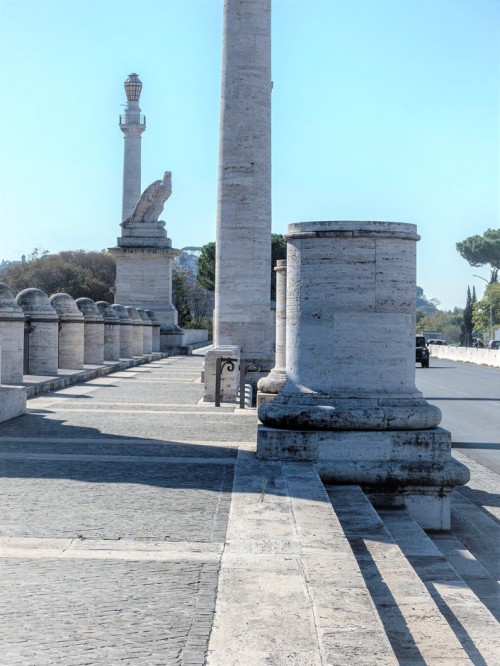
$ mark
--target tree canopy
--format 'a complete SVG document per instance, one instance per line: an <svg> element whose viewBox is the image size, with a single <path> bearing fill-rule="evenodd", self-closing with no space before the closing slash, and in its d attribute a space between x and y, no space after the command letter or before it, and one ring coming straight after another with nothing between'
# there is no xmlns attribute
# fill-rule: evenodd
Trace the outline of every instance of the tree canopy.
<svg viewBox="0 0 500 666"><path fill-rule="evenodd" d="M500 269L500 229L489 229L481 235L475 235L467 238L460 242L456 243L457 250L466 261L473 266L481 266L488 264L495 269Z"/></svg>
<svg viewBox="0 0 500 666"><path fill-rule="evenodd" d="M29 255L27 262L11 265L0 274L0 280L9 286L15 294L27 288L39 288L49 296L62 292L67 293L74 298L87 297L95 301L102 300L113 302L111 288L115 283L116 269L115 257L107 252L65 251L52 255L37 248Z"/></svg>
<svg viewBox="0 0 500 666"><path fill-rule="evenodd" d="M210 291L215 291L215 273L216 251L216 246L215 242L211 242L202 246L198 261L198 267L197 280L204 288Z"/></svg>
<svg viewBox="0 0 500 666"><path fill-rule="evenodd" d="M500 325L500 283L496 282L491 282L485 290L482 299L474 303L473 310L472 319L475 331L482 333L484 337L490 338L492 334L490 326L490 297L491 299L491 323L493 326Z"/></svg>
<svg viewBox="0 0 500 666"><path fill-rule="evenodd" d="M198 272L197 277L198 281L202 286L211 291L215 291L216 242L210 242L202 247L198 263ZM276 276L274 270L277 259L286 259L286 242L282 234L272 234L271 239L271 299L275 301L276 287Z"/></svg>

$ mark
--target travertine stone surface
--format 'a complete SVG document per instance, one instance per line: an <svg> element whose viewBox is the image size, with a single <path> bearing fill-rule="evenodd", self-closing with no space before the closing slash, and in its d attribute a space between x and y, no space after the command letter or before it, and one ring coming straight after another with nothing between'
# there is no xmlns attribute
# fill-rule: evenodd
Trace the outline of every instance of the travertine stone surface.
<svg viewBox="0 0 500 666"><path fill-rule="evenodd" d="M271 0L227 0L224 5L223 55L216 248L216 276L214 334L214 345L239 345L243 356L270 359L272 336L270 316L271 220Z"/></svg>
<svg viewBox="0 0 500 666"><path fill-rule="evenodd" d="M313 222L288 225L286 354L287 380L279 399L262 407L260 417L266 426L282 428L341 430L403 430L435 427L440 421L440 411L426 402L415 386L415 361L414 354L415 316L416 242L418 238L415 225L387 222ZM360 353L359 339L370 339L377 353Z"/></svg>
<svg viewBox="0 0 500 666"><path fill-rule="evenodd" d="M101 365L104 361L104 320L96 306L95 302L89 298L82 297L75 301L84 318L84 364L90 364Z"/></svg>
<svg viewBox="0 0 500 666"><path fill-rule="evenodd" d="M21 307L25 314L29 332L28 339L28 347L29 361L28 366L29 374L38 375L57 375L58 365L58 331L59 319L58 315L50 303L48 297L43 291L33 288L29 288L20 292L16 298L16 304Z"/></svg>
<svg viewBox="0 0 500 666"><path fill-rule="evenodd" d="M64 293L60 293L52 295L49 300L52 306L59 315L58 360L58 367L64 369L79 369L83 368L84 362L84 317L73 298L69 295Z"/></svg>
<svg viewBox="0 0 500 666"><path fill-rule="evenodd" d="M23 387L12 387L0 386L0 423L13 419L26 413L26 389Z"/></svg>
<svg viewBox="0 0 500 666"><path fill-rule="evenodd" d="M215 401L215 391L216 361L217 357L228 359L234 359L234 364L225 364L221 373L221 400L224 402L235 402L237 397L239 386L239 362L241 354L239 347L227 345L218 347L210 350L206 353L204 360L204 401L211 402Z"/></svg>
<svg viewBox="0 0 500 666"><path fill-rule="evenodd" d="M120 356L120 319L118 315L108 302L104 301L98 301L96 304L97 309L103 317L104 323L104 360L115 361L119 360Z"/></svg>
<svg viewBox="0 0 500 666"><path fill-rule="evenodd" d="M156 317L155 312L149 309L144 312L146 312L152 324L152 352L160 352L160 323Z"/></svg>
<svg viewBox="0 0 500 666"><path fill-rule="evenodd" d="M436 428L441 418L440 409L426 402L415 386L415 250L418 237L414 224L371 222L315 222L289 225L287 263L286 384L274 400L260 406L257 455L262 458L314 461L322 479L330 483L361 484L378 505L405 505L424 528L443 530L450 529L450 495L454 486L466 483L469 477L468 469L451 458L451 433ZM370 340L370 353L359 347L359 340Z"/></svg>
<svg viewBox="0 0 500 666"><path fill-rule="evenodd" d="M119 318L120 325L119 328L119 354L120 358L133 358L133 322L124 306L120 304L111 305L112 310L116 313Z"/></svg>
<svg viewBox="0 0 500 666"><path fill-rule="evenodd" d="M259 391L268 394L277 394L284 386L286 379L286 260L278 260L274 270L276 274L276 328L275 343L276 351L275 364L268 376L260 379L257 385ZM259 393L257 396L257 407L259 407Z"/></svg>
<svg viewBox="0 0 500 666"><path fill-rule="evenodd" d="M129 306L125 306L125 309L133 323L132 332L132 346L133 356L142 356L143 354L144 343L143 326L142 320L136 308Z"/></svg>
<svg viewBox="0 0 500 666"><path fill-rule="evenodd" d="M143 353L148 354L152 352L152 329L153 325L146 311L142 309L137 309L138 313L143 323Z"/></svg>
<svg viewBox="0 0 500 666"><path fill-rule="evenodd" d="M14 293L4 284L0 282L0 342L1 346L0 359L0 384L20 384L23 380L23 354L24 326L25 318L23 310L16 303Z"/></svg>

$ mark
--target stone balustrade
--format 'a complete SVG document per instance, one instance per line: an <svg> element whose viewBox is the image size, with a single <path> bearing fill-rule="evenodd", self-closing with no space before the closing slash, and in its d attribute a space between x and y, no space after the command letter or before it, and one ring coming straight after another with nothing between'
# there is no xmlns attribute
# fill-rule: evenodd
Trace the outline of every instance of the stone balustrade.
<svg viewBox="0 0 500 666"><path fill-rule="evenodd" d="M120 320L118 315L112 308L110 304L104 301L98 301L95 305L103 318L104 324L104 360L114 361L118 361L120 357Z"/></svg>
<svg viewBox="0 0 500 666"><path fill-rule="evenodd" d="M49 297L39 289L31 288L23 290L16 296L8 286L0 282L0 385L22 385L25 375L57 376L59 370L84 370L86 365L102 365L106 363L146 356L159 351L160 324L154 311L140 311L117 304L112 305L104 301L95 302L87 297L75 299L68 294L58 293ZM12 418L13 412L8 411L8 418Z"/></svg>
<svg viewBox="0 0 500 666"><path fill-rule="evenodd" d="M142 320L136 308L129 306L125 306L125 309L133 323L132 334L132 346L133 356L142 356L144 344L143 324Z"/></svg>

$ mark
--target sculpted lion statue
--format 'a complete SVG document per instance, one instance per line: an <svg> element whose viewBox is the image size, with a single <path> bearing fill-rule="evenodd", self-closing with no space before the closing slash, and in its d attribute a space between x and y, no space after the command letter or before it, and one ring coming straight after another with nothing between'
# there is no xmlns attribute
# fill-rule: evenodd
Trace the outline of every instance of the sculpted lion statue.
<svg viewBox="0 0 500 666"><path fill-rule="evenodd" d="M163 180L157 180L147 187L142 194L140 199L131 215L121 223L122 227L137 223L148 223L157 222L163 210L165 203L172 193L171 172L168 171L164 173Z"/></svg>

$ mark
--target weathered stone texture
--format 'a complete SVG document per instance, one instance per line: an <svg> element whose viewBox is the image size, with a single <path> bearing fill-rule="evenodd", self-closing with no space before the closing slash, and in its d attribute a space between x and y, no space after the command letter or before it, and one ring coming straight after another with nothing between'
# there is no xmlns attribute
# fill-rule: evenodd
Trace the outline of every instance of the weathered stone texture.
<svg viewBox="0 0 500 666"><path fill-rule="evenodd" d="M78 298L76 303L84 317L84 360L85 364L92 364L99 365L104 363L104 320L94 302L89 298Z"/></svg>
<svg viewBox="0 0 500 666"><path fill-rule="evenodd" d="M216 245L217 258L214 329L214 345L239 345L243 355L270 358L272 336L270 315L271 211L271 113L270 0L230 0L225 2L221 112L221 131L219 161L219 180Z"/></svg>
<svg viewBox="0 0 500 666"><path fill-rule="evenodd" d="M67 294L60 293L54 295L49 299L52 305L59 315L58 360L58 367L64 369L79 369L83 368L84 362L84 317L73 298Z"/></svg>
<svg viewBox="0 0 500 666"><path fill-rule="evenodd" d="M27 321L29 333L28 338L29 374L38 375L56 375L58 368L58 327L59 317L50 303L46 294L38 289L30 288L22 291L17 295L16 302L23 310Z"/></svg>
<svg viewBox="0 0 500 666"><path fill-rule="evenodd" d="M18 384L23 382L23 343L25 316L23 310L16 304L14 293L4 284L0 282L0 342L1 346L0 361L0 384Z"/></svg>

